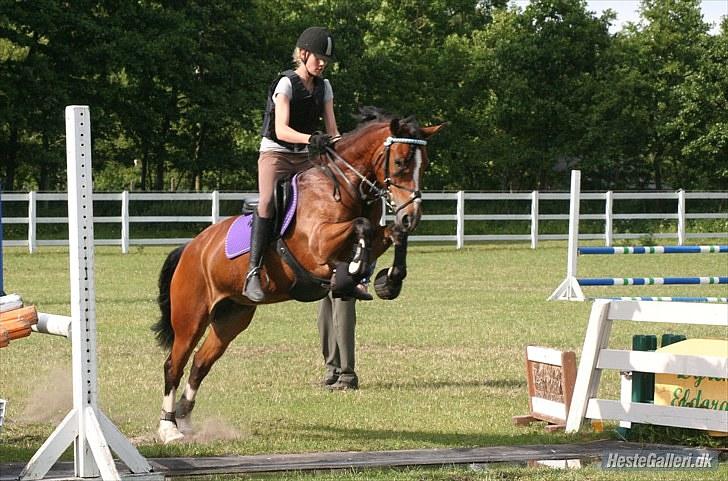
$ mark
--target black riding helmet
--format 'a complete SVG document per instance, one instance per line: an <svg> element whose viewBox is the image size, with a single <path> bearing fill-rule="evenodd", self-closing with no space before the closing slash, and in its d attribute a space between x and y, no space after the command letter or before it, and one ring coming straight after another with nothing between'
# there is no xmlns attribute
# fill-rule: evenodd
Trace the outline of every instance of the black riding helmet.
<svg viewBox="0 0 728 481"><path fill-rule="evenodd" d="M334 60L334 39L328 30L322 27L308 27L299 37L296 46L300 48L308 50L317 56L323 58L329 62Z"/></svg>

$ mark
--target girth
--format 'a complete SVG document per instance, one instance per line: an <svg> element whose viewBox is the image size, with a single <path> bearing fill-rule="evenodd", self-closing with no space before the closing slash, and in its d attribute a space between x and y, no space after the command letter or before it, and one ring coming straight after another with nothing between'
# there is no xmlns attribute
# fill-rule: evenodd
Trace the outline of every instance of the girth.
<svg viewBox="0 0 728 481"><path fill-rule="evenodd" d="M282 238L278 238L276 248L279 255L294 272L294 280L289 292L293 299L304 302L310 302L319 300L323 298L328 294L331 285L330 280L316 277L303 268L289 249Z"/></svg>

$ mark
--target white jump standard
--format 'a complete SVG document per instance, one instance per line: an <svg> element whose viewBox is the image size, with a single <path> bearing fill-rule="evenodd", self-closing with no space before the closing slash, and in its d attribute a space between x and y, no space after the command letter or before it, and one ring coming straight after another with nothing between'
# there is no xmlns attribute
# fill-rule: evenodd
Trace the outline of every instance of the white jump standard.
<svg viewBox="0 0 728 481"><path fill-rule="evenodd" d="M90 116L88 106L68 106L65 112L67 145L68 207L71 296L73 397L73 408L27 464L19 476L20 480L42 480L70 444L74 445L75 475L80 478L96 478L100 476L103 480L119 480L125 478L161 480L164 476L152 472L150 464L98 408L94 274L94 247L92 193ZM120 476L111 453L112 449L131 472ZM65 335L62 327L57 334ZM54 321L63 321L61 315Z"/></svg>
<svg viewBox="0 0 728 481"><path fill-rule="evenodd" d="M578 247L579 235L580 205L581 194L579 170L572 170L571 177L569 228L566 277L547 300L562 300L583 301L590 298L585 297L581 288L583 286L671 285L728 284L728 276L678 277L630 277L608 278L577 278L578 255L630 255L687 254L728 254L728 245L662 246L596 247ZM650 300L692 302L728 302L728 297L623 297L606 297L607 299L634 300Z"/></svg>

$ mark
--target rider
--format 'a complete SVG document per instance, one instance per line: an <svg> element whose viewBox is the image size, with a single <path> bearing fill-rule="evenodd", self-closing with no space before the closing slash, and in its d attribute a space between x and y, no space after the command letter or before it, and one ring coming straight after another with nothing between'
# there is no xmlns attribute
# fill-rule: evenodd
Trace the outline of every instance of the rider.
<svg viewBox="0 0 728 481"><path fill-rule="evenodd" d="M263 262L263 254L273 234L274 220L273 191L278 179L307 169L312 165L309 159L309 148L313 151L322 152L340 137L333 109L333 92L329 81L323 78L324 69L334 59L334 39L327 29L320 27L309 27L299 37L292 55L296 70L287 70L279 74L269 88L261 136L260 153L258 160L258 185L260 193L258 207L253 219L250 256L243 294L252 301L261 302L266 297L261 285L260 272ZM316 132L322 117L324 122L325 133Z"/></svg>

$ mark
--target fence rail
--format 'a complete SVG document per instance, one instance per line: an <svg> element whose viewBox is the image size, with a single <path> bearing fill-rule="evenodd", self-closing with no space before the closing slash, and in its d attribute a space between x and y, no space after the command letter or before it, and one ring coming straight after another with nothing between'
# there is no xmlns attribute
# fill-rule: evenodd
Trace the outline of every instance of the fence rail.
<svg viewBox="0 0 728 481"><path fill-rule="evenodd" d="M542 240L568 240L569 193L543 193L536 191L529 193L480 193L459 191L450 193L423 193L423 201L452 202L452 213L424 214L422 222L455 222L453 231L445 235L412 235L409 240L416 242L439 242L454 243L456 248L462 248L466 242L501 241L528 241L534 250ZM728 212L723 201L728 201L728 192L688 192L680 190L675 192L624 192L582 193L581 201L599 201L603 203L603 213L581 214L581 220L603 221L604 226L601 233L586 233L578 235L580 240L603 240L605 246L611 246L616 239L637 239L646 237L675 239L680 246L692 238L728 238L728 232L687 232L687 220L728 220ZM216 223L230 216L221 215L220 205L222 201L241 201L254 194L249 192L171 193L142 193L125 191L120 193L93 193L94 202L119 202L118 215L95 217L95 223L120 224L120 237L115 239L96 239L96 245L118 245L125 254L131 245L159 245L182 244L192 237L140 238L131 236L133 224L152 223L160 224L181 223ZM3 239L3 246L27 246L30 253L44 245L68 245L68 239L37 239L37 226L41 224L67 224L67 217L38 215L38 202L66 202L66 193L4 193L1 201L6 204L2 224L27 224L27 236L24 240ZM143 201L152 202L208 202L210 215L130 215L130 203ZM614 232L614 221L626 221L630 220L663 220L676 221L675 232L648 233ZM530 223L530 232L526 234L466 234L466 225L486 221ZM674 201L674 212L636 213L614 212L615 201L639 201L663 200ZM526 203L523 207L529 209L527 214L466 214L466 206L476 202L512 202ZM716 212L686 212L687 200L716 201L723 206L716 205ZM539 233L539 221L564 221L563 233ZM563 201L563 213L539 213L539 202ZM27 204L27 215L9 217L7 206L10 202ZM391 215L384 218L391 221Z"/></svg>

